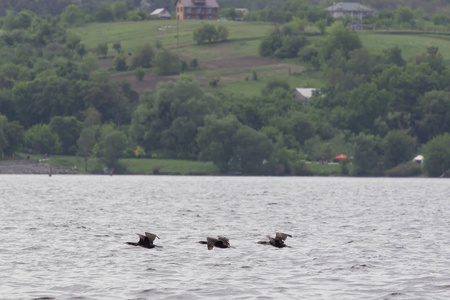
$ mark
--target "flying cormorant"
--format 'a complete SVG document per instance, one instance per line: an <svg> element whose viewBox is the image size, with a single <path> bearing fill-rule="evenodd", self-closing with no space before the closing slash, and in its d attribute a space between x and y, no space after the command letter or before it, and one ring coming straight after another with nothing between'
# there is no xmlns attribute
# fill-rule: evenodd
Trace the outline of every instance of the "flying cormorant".
<svg viewBox="0 0 450 300"><path fill-rule="evenodd" d="M219 236L216 238L207 237L207 241L199 241L198 243L202 244L206 244L208 246L208 250L211 250L215 247L222 248L229 248L230 246L229 239L225 237Z"/></svg>
<svg viewBox="0 0 450 300"><path fill-rule="evenodd" d="M161 239L156 235L151 233L145 232L145 236L137 233L140 239L137 243L131 242L126 242L125 244L136 246L140 246L146 248L151 248L160 247L162 246L157 246L153 244L153 242L155 239L156 238Z"/></svg>
<svg viewBox="0 0 450 300"><path fill-rule="evenodd" d="M287 246L284 242L288 236L292 238L292 235L284 233L278 232L277 231L275 238L273 238L268 235L267 238L270 240L268 241L259 241L258 244L271 245L275 247L282 248Z"/></svg>

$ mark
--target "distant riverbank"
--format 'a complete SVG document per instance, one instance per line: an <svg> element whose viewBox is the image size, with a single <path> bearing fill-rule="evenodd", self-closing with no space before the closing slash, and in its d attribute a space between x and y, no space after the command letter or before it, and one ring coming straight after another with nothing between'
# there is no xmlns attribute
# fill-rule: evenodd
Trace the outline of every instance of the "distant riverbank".
<svg viewBox="0 0 450 300"><path fill-rule="evenodd" d="M18 160L12 160L0 161L0 174L48 174L51 169L52 174L76 174L77 172L70 169L66 169L49 165L48 163L34 159L22 159Z"/></svg>

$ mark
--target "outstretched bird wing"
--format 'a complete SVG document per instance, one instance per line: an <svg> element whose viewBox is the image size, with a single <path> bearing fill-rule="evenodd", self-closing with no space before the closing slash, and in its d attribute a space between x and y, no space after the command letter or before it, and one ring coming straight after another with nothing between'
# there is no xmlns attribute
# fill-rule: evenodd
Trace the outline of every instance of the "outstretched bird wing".
<svg viewBox="0 0 450 300"><path fill-rule="evenodd" d="M145 232L145 236L148 238L151 243L154 243L152 242L156 239L155 238L161 239L156 235L151 233Z"/></svg>
<svg viewBox="0 0 450 300"><path fill-rule="evenodd" d="M140 238L140 242L145 242L146 236L142 235L138 233L136 233L139 237Z"/></svg>
<svg viewBox="0 0 450 300"><path fill-rule="evenodd" d="M275 238L277 239L286 240L287 237L291 237L292 239L292 235L284 233L278 232L277 231L276 236Z"/></svg>
<svg viewBox="0 0 450 300"><path fill-rule="evenodd" d="M214 238L208 237L207 238L207 244L208 250L212 250L215 244L218 240Z"/></svg>

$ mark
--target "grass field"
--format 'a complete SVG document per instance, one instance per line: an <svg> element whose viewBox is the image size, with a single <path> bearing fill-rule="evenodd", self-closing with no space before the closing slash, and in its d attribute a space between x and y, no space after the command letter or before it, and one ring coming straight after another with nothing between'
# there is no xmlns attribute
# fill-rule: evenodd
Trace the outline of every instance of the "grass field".
<svg viewBox="0 0 450 300"><path fill-rule="evenodd" d="M247 96L255 96L260 95L262 89L270 79L281 79L287 81L292 88L299 87L308 87L321 88L326 84L320 72L307 71L297 59L281 60L266 59L259 57L258 49L262 38L274 28L272 24L266 23L239 22L197 21L185 21L179 22L179 29L175 20L164 21L119 22L113 23L93 23L83 27L72 29L74 33L80 36L87 49L95 49L99 43L108 42L112 54L112 43L120 41L125 52L131 52L146 43L154 44L158 39L165 46L171 48L178 53L181 58L188 62L195 58L199 60L199 69L186 72L200 82L206 88L212 78L220 78L218 86L213 88L207 88L212 92L218 92L239 94ZM366 48L375 53L396 46L401 49L403 58L407 60L412 56L426 52L426 47L431 46L439 47L439 52L443 55L446 65L450 67L450 35L424 32L393 33L385 31L359 31L358 35ZM211 44L198 45L193 42L193 31L206 23L226 26L230 33L228 42ZM149 71L142 82L137 82L132 71L124 72L112 72L110 79L117 80L127 79L135 89L141 92L146 89L154 89L159 81L176 80L177 76L164 77L158 76ZM103 68L107 69L112 67L113 60L102 60ZM325 36L314 36L310 38L312 42L320 41ZM258 77L257 81L252 80L252 71L257 73Z"/></svg>
<svg viewBox="0 0 450 300"><path fill-rule="evenodd" d="M99 43L107 42L112 53L112 43L119 40L125 52L132 52L145 43L153 44L157 40L161 41L164 46L170 47L179 54L180 58L188 62L195 58L199 61L199 69L186 72L200 82L203 86L207 87L212 78L220 78L219 85L215 88L210 88L211 92L221 91L219 92L240 94L248 96L256 96L269 80L274 78L286 80L293 88L304 86L319 87L323 85L318 76L313 76L311 80L302 75L303 67L292 61L286 62L263 58L259 57L259 46L262 38L274 28L270 23L230 22L206 21L210 24L226 26L230 33L228 42L198 45L193 41L193 31L207 22L185 21L179 23L179 47L177 47L177 36L176 21L143 21L141 22L126 22L102 24L96 23L90 24L85 27L73 29L74 33L80 36L87 49L95 49ZM127 79L137 91L142 91L149 88L153 89L159 81L176 80L177 76L165 77L157 76L152 72L148 72L143 81L139 82L135 79L132 71L124 72L111 71L111 79L116 80ZM102 69L111 69L114 60L101 60ZM245 80L252 79L252 71L258 72L258 81Z"/></svg>
<svg viewBox="0 0 450 300"><path fill-rule="evenodd" d="M193 175L210 175L219 174L219 169L211 162L189 161L185 160L153 159L123 159L119 161L124 164L127 168L127 173L136 174L154 174L154 170L161 174Z"/></svg>
<svg viewBox="0 0 450 300"><path fill-rule="evenodd" d="M72 32L80 36L87 49L95 49L99 43L106 42L110 44L110 52L114 52L111 48L113 42L120 41L123 49L126 51L133 51L138 47L146 43L154 44L158 39L164 46L176 46L178 42L180 45L193 42L193 31L207 23L215 25L225 25L228 29L230 33L229 37L233 41L241 42L247 39L260 39L274 27L269 23L228 22L208 21L180 21L178 31L179 37L177 40L177 23L175 20L161 21L151 21L129 22L99 23L91 23L86 26L72 29Z"/></svg>
<svg viewBox="0 0 450 300"><path fill-rule="evenodd" d="M126 174L154 174L155 169L159 174L182 175L214 175L220 173L218 168L211 162L167 159L137 159L128 158L118 161L126 167ZM83 157L59 155L54 155L53 157L45 162L51 165L67 169L71 169L76 166L77 172L82 174L91 173L102 172L104 166L99 159L92 157L88 159L88 172L85 171L85 162ZM31 159L39 160L44 158L44 155L38 155L20 154L19 157L24 158L29 155Z"/></svg>
<svg viewBox="0 0 450 300"><path fill-rule="evenodd" d="M119 160L126 168L126 174L135 175L139 174L146 175L156 174L177 175L219 175L220 171L212 162L192 161L186 160L164 159L127 158ZM103 173L103 165L98 158L92 157L88 160L88 172L85 171L85 162L83 158L75 156L55 155L50 159L45 162L56 167L71 169L76 166L77 172L81 174L98 173ZM321 176L340 176L340 164L320 164L313 162L307 165L314 175ZM18 156L24 158L27 156L36 160L44 158L44 155L37 155L21 154Z"/></svg>
<svg viewBox="0 0 450 300"><path fill-rule="evenodd" d="M307 165L312 172L316 175L321 176L336 176L340 175L340 168L341 168L339 164L321 164L313 162Z"/></svg>
<svg viewBox="0 0 450 300"><path fill-rule="evenodd" d="M373 52L378 52L384 49L392 48L396 46L402 50L402 57L406 60L415 55L423 53L426 53L426 48L431 46L438 47L439 51L442 55L447 66L450 66L450 35L423 32L399 34L394 34L386 32L381 32L363 31L358 33L364 47Z"/></svg>

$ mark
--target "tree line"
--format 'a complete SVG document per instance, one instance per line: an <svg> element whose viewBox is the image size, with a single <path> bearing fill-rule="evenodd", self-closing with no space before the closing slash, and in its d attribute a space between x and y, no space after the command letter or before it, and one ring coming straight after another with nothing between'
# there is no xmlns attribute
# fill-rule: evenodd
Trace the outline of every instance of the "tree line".
<svg viewBox="0 0 450 300"><path fill-rule="evenodd" d="M326 36L312 43L304 32L309 20L297 18L275 29L273 33L262 41L260 49L269 48L269 55L282 58L300 57L306 66L322 71L326 82L325 88L305 105L293 98L290 85L277 79L268 83L256 98L230 94L209 94L193 78L184 75L176 82L161 83L156 90L139 95L127 81L111 82L107 72L99 70L96 57L81 50L79 38L67 32L69 18L65 14L73 8L68 7L59 17L39 16L28 10L3 18L3 32L0 37L0 150L5 156L21 150L38 153L80 155L88 161L89 156L101 156L104 165L119 171L125 167L117 163L120 157L155 157L211 160L224 172L279 175L289 174L304 175L311 174L305 160L331 161L336 154L345 153L352 157L352 167L342 161L342 174L365 175L410 175L420 173L420 167L410 163L415 154L425 153L427 174L438 176L450 169L448 147L450 120L449 115L450 95L447 89L450 77L438 48L429 47L421 54L406 60L402 56L400 49L394 47L375 54L364 48L356 33L352 32L341 22L333 23ZM154 67L157 61L154 47L144 45L131 56L132 67ZM155 47L157 52L169 54L168 49ZM301 43L286 42L296 36ZM114 44L117 52L122 53L120 44ZM161 61L170 61L164 55Z"/></svg>

